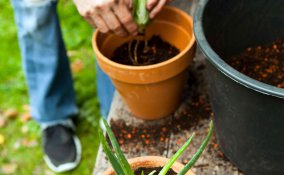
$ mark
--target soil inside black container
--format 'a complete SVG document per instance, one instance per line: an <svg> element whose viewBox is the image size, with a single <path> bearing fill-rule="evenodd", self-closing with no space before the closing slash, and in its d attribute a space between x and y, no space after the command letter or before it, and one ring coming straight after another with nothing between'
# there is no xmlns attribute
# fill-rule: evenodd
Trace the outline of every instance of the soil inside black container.
<svg viewBox="0 0 284 175"><path fill-rule="evenodd" d="M159 173L162 169L162 167L158 167L148 168L142 167L137 169L136 169L134 173L136 175L141 175L142 171L143 171L145 175L147 175L151 173L151 172L155 170L157 172L153 174L156 175L160 174ZM167 172L167 174L165 175L177 175L177 173L171 169Z"/></svg>
<svg viewBox="0 0 284 175"><path fill-rule="evenodd" d="M284 39L278 39L278 40L270 44L254 47L250 47L241 53L235 56L231 57L227 60L227 63L242 73L252 78L257 80L280 88L284 88Z"/></svg>
<svg viewBox="0 0 284 175"><path fill-rule="evenodd" d="M163 40L160 36L154 35L146 42L142 39L144 38L140 39L133 40L123 44L114 51L114 55L111 58L112 61L122 64L126 65L141 66L156 64L170 59L171 58L177 55L180 51L169 43ZM136 60L137 62L134 61Z"/></svg>

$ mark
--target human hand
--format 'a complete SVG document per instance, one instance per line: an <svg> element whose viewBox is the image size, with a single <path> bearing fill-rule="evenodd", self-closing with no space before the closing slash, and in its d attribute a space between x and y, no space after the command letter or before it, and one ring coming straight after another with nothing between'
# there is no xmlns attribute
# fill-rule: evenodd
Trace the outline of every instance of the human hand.
<svg viewBox="0 0 284 175"><path fill-rule="evenodd" d="M147 8L149 11L150 15L149 15L152 20L162 9L166 4L166 3L172 1L170 0L148 0L147 3Z"/></svg>
<svg viewBox="0 0 284 175"><path fill-rule="evenodd" d="M102 33L112 32L120 36L135 35L137 34L138 27L132 18L132 14L131 10L132 4L132 0L73 0L81 16L83 16L86 21L94 27L98 28Z"/></svg>

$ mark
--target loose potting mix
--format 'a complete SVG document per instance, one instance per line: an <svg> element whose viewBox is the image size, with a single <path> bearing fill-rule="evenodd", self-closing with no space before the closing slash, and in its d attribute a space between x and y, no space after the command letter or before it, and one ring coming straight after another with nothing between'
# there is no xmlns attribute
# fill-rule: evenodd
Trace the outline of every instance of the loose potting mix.
<svg viewBox="0 0 284 175"><path fill-rule="evenodd" d="M246 50L238 55L231 57L226 62L239 71L248 76L259 81L281 88L284 88L284 40L279 39L279 40L267 45L247 48Z"/></svg>
<svg viewBox="0 0 284 175"><path fill-rule="evenodd" d="M123 44L115 50L114 55L111 59L112 60L116 62L121 64L138 66L149 65L159 63L167 60L177 55L180 51L175 47L170 44L169 43L162 40L160 36L154 35L149 40L145 40L143 36L141 36L141 37Z"/></svg>

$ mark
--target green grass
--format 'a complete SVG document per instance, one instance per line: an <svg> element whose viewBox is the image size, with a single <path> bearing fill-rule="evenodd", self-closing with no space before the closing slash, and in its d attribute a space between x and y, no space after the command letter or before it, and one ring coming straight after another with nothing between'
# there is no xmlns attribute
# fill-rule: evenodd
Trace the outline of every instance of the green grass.
<svg viewBox="0 0 284 175"><path fill-rule="evenodd" d="M59 0L58 10L62 27L63 34L66 45L68 51L72 51L72 56L70 56L70 62L77 60L81 60L85 66L80 72L73 74L76 93L77 103L80 109L80 113L78 119L78 134L81 140L83 148L83 152L82 161L78 168L71 172L65 174L74 174L87 175L91 174L94 167L95 160L99 143L98 140L97 126L99 115L98 101L96 95L95 79L94 60L94 56L91 45L91 38L93 29L81 18L70 0ZM16 29L14 21L13 12L11 5L8 0L0 0L0 36L1 40L0 45L0 113L10 108L15 108L19 113L19 117L23 112L23 105L29 102L25 79L22 71L20 53L16 33ZM43 161L43 156L40 144L41 142L41 135L39 127L35 121L30 121L26 123L21 122L20 117L9 120L5 127L0 128L0 134L5 137L4 145L0 145L0 174L4 174L1 169L3 165L12 163L18 165L16 170L13 174L17 175L44 174L52 174ZM33 140L38 144L31 147L20 144L24 140ZM27 128L27 132L22 132L23 128Z"/></svg>

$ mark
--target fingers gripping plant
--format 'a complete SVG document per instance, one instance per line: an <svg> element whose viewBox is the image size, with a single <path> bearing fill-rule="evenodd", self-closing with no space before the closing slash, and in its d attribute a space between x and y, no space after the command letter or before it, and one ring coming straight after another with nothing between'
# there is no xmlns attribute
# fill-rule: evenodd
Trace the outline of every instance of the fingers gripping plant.
<svg viewBox="0 0 284 175"><path fill-rule="evenodd" d="M146 38L145 37L145 29L149 22L149 13L146 7L146 4L147 0L133 0L132 15L134 20L138 26L138 36L137 36L133 38L135 39L130 41L128 46L129 56L133 65L139 65L138 54L138 47L141 41L144 41L144 44L143 53L145 53L149 50L148 47L148 43ZM134 40L136 41L134 47L134 49L132 49L132 47Z"/></svg>
<svg viewBox="0 0 284 175"><path fill-rule="evenodd" d="M109 137L111 144L112 148L111 148L106 139L106 138L103 133L102 129L99 129L99 134L102 145L105 152L114 170L117 175L134 175L134 172L125 157L121 150L117 141L110 127L105 119L102 119L105 127L106 129L106 133ZM208 133L206 137L201 145L197 151L191 159L178 174L179 175L185 175L198 159L204 150L206 146L210 140L212 136L213 130L213 123L211 120L210 124L210 128ZM158 175L165 175L169 171L171 167L179 157L186 149L190 144L195 135L195 133L193 133L189 139L187 141L172 157L169 161L162 169L159 173ZM154 171L147 175L154 175L155 171ZM141 175L146 175L143 171ZM114 153L112 150L113 147Z"/></svg>

